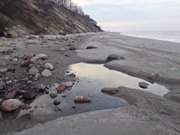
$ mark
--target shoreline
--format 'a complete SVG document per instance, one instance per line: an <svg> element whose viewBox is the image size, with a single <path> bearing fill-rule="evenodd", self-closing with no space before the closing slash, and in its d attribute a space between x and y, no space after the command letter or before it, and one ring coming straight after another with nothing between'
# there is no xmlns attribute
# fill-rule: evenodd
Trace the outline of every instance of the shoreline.
<svg viewBox="0 0 180 135"><path fill-rule="evenodd" d="M168 40L168 36L166 39L164 36L164 38L160 36L156 35L156 37L154 34L154 36L146 34L145 35L141 34L138 34L138 32L134 32L134 35L132 31L132 35L131 32L120 32L122 35L132 37L140 38L147 39L156 40L168 42L176 43L180 43L180 40L178 39L173 39L169 38ZM144 31L145 33L150 31ZM156 31L153 32L156 34ZM158 30L157 33L159 33ZM169 31L164 31L167 32ZM169 33L171 32L170 30ZM144 32L139 32L142 33ZM177 32L179 32L178 30Z"/></svg>

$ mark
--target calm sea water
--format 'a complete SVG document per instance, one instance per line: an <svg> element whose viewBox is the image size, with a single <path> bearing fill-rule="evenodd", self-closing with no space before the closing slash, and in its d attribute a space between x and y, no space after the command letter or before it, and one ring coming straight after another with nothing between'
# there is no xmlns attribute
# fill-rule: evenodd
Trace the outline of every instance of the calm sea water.
<svg viewBox="0 0 180 135"><path fill-rule="evenodd" d="M141 37L153 39L165 40L166 41L171 41L180 43L180 31L130 31L126 32L122 32L122 34L128 35L130 36Z"/></svg>

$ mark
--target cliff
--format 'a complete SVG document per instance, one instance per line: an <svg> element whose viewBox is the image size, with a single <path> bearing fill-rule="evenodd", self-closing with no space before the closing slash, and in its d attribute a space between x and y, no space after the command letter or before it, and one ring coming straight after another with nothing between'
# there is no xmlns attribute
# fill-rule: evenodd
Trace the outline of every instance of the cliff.
<svg viewBox="0 0 180 135"><path fill-rule="evenodd" d="M18 36L26 34L67 34L72 33L91 32L95 32L102 31L100 27L98 26L97 25L95 21L88 16L87 15L79 14L70 10L62 5L57 5L54 1L46 0L1 0L0 3L0 34L3 35L8 33L9 35Z"/></svg>

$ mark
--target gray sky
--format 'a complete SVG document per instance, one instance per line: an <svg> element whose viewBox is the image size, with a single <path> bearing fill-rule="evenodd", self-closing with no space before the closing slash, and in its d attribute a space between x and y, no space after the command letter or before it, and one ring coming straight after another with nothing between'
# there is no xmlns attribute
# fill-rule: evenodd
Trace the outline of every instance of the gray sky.
<svg viewBox="0 0 180 135"><path fill-rule="evenodd" d="M157 31L166 30L180 30L180 0L108 0L72 0L76 3L82 7L85 12L85 13L90 14L92 18L96 20L101 27L106 30L113 31L135 31L148 30L152 31L157 30Z"/></svg>

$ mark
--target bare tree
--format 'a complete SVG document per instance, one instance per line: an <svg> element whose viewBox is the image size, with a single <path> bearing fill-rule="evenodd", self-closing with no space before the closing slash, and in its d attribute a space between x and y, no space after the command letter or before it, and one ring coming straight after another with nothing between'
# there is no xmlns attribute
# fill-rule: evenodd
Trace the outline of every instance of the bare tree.
<svg viewBox="0 0 180 135"><path fill-rule="evenodd" d="M52 0L55 2L60 6L63 6L68 9L72 11L73 12L77 13L81 15L84 15L84 13L80 7L75 4L70 0Z"/></svg>

